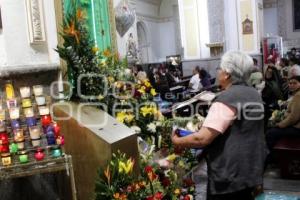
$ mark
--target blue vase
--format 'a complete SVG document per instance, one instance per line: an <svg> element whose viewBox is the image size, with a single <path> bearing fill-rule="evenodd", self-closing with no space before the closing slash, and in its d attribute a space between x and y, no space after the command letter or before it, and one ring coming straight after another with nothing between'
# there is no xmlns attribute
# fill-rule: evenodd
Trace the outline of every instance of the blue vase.
<svg viewBox="0 0 300 200"><path fill-rule="evenodd" d="M26 121L28 127L36 126L37 125L37 121L35 117L28 117L27 116Z"/></svg>

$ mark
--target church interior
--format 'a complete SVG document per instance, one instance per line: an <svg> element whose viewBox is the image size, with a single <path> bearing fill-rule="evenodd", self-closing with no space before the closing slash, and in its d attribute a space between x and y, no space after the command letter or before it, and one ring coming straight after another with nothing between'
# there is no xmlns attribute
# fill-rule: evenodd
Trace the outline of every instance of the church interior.
<svg viewBox="0 0 300 200"><path fill-rule="evenodd" d="M0 199L7 200L111 200L296 200L300 200L300 0L0 0Z"/></svg>

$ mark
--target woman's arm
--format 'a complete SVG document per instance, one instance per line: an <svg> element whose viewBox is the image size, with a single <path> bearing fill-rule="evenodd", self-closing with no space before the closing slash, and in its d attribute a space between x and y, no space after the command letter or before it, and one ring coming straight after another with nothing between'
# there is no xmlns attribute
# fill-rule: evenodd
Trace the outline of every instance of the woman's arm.
<svg viewBox="0 0 300 200"><path fill-rule="evenodd" d="M294 125L300 121L300 95L295 95L290 103L290 114L289 112L285 119L278 123L278 127L281 128L285 128L289 126L293 126Z"/></svg>

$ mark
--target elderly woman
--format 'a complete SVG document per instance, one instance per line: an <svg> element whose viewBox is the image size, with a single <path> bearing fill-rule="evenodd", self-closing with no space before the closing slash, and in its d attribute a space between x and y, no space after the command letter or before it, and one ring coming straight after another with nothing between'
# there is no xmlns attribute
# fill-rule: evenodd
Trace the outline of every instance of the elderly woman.
<svg viewBox="0 0 300 200"><path fill-rule="evenodd" d="M253 191L256 186L262 184L263 178L263 171L265 155L264 126L263 115L264 111L261 98L257 91L253 88L248 86L245 82L249 77L253 64L252 58L240 51L232 51L225 54L222 58L220 67L218 70L217 77L220 85L224 91L215 99L211 107L200 131L194 133L185 137L180 137L173 133L172 140L175 146L186 148L201 148L205 147L206 157L208 168L208 200L230 200L234 199L253 200Z"/></svg>

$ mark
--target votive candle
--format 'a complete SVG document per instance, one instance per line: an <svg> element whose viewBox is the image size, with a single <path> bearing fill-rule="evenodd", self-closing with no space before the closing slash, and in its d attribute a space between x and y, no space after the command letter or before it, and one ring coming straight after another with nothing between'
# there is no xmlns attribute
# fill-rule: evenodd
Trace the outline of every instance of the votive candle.
<svg viewBox="0 0 300 200"><path fill-rule="evenodd" d="M35 96L39 96L43 95L43 86L41 85L37 85L33 86L33 92Z"/></svg>
<svg viewBox="0 0 300 200"><path fill-rule="evenodd" d="M22 99L22 107L24 108L31 107L32 106L31 99L27 98L26 99Z"/></svg>
<svg viewBox="0 0 300 200"><path fill-rule="evenodd" d="M38 106L41 106L46 104L46 101L45 96L36 96L35 99Z"/></svg>
<svg viewBox="0 0 300 200"><path fill-rule="evenodd" d="M1 156L2 161L2 165L5 166L11 165L12 161L11 160L11 154L9 153L2 153Z"/></svg>
<svg viewBox="0 0 300 200"><path fill-rule="evenodd" d="M36 126L31 126L33 127L29 127L30 138L32 139L36 139L40 138L41 134L41 132L40 127Z"/></svg>
<svg viewBox="0 0 300 200"><path fill-rule="evenodd" d="M27 107L29 108L24 108L24 113L25 117L33 117L34 115L33 108L31 107Z"/></svg>
<svg viewBox="0 0 300 200"><path fill-rule="evenodd" d="M30 87L20 87L20 93L22 98L26 98L30 97Z"/></svg>
<svg viewBox="0 0 300 200"><path fill-rule="evenodd" d="M15 108L10 108L9 110L9 114L11 119L18 119L20 115L20 108L18 107L13 107Z"/></svg>

